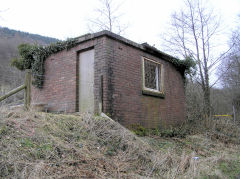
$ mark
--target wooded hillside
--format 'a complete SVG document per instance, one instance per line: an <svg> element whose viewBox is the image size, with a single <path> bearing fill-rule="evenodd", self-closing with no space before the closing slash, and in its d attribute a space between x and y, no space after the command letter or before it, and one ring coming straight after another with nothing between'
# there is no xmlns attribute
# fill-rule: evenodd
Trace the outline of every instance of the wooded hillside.
<svg viewBox="0 0 240 179"><path fill-rule="evenodd" d="M17 57L18 53L18 48L17 50L18 45L24 43L37 44L46 45L57 41L58 39L48 37L40 36L42 35L32 34L15 30L7 29L9 28L0 27L0 80L0 92L4 90L2 89L14 87L18 84L15 83L22 83L23 79L23 75L20 71L15 68L10 66L10 62L12 58Z"/></svg>

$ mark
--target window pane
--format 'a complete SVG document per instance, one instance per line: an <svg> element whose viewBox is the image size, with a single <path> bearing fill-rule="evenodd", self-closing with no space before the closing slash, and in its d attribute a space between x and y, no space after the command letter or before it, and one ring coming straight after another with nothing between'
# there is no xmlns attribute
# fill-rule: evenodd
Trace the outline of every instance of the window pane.
<svg viewBox="0 0 240 179"><path fill-rule="evenodd" d="M145 87L152 89L154 89L159 90L157 89L158 83L157 85L158 81L159 73L158 74L159 69L158 71L158 65L150 61L146 60L144 60L144 64L145 80Z"/></svg>

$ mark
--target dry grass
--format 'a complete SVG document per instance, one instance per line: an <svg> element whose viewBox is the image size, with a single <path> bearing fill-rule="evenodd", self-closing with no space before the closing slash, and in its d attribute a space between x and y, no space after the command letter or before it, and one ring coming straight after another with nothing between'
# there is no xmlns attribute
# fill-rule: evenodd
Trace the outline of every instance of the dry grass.
<svg viewBox="0 0 240 179"><path fill-rule="evenodd" d="M0 112L0 177L5 178L210 178L208 177L223 178L239 174L237 165L240 158L239 146L236 142L237 135L231 137L233 140L227 143L213 135L209 132L204 134L190 135L185 138L139 137L116 122L102 117L86 115L68 115L31 112L25 112L20 110L16 111L1 109ZM232 173L228 168L228 164L232 166L233 161L235 169ZM231 126L231 132L234 128L236 134L237 129Z"/></svg>

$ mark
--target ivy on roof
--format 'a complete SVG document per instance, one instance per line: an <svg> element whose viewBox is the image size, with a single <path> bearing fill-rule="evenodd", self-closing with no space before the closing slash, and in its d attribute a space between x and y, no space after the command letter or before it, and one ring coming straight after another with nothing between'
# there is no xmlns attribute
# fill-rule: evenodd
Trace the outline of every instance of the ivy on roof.
<svg viewBox="0 0 240 179"><path fill-rule="evenodd" d="M72 38L74 39L69 39L65 41L60 41L52 44L48 46L44 46L25 44L18 45L19 57L17 58L12 59L11 64L13 66L22 71L26 70L27 69L31 69L34 78L33 85L39 88L43 88L44 78L44 63L47 58L53 54L63 50L68 50L78 44L78 38ZM180 60L169 56L168 61L175 65L179 71L183 74L190 74L195 65L195 63L193 59L189 57L184 60ZM155 48L150 47L150 53L153 49L153 52L161 53L163 52L160 52ZM145 44L145 47L149 47L151 46Z"/></svg>
<svg viewBox="0 0 240 179"><path fill-rule="evenodd" d="M27 44L22 44L18 46L19 57L17 58L12 59L11 64L11 66L15 66L19 70L23 71L27 69L31 69L34 78L33 85L39 88L43 88L44 76L44 71L45 73L44 67L44 63L47 58L53 54L63 50L68 50L77 44L77 38L72 38L74 39L69 39L65 41L60 41L52 44L48 46L33 45Z"/></svg>
<svg viewBox="0 0 240 179"><path fill-rule="evenodd" d="M159 51L158 49L153 46L152 46L145 42L141 44L145 49L148 53L152 53L154 55L159 56L159 54L165 56L165 59L174 65L181 73L186 74L184 73L190 74L192 72L192 68L196 68L195 67L196 64L194 60L191 56L187 56L184 60L179 60L181 59L176 58L164 53L164 52Z"/></svg>
<svg viewBox="0 0 240 179"><path fill-rule="evenodd" d="M172 63L179 71L185 75L188 74L193 74L195 70L196 66L196 62L195 61L192 57L188 56L183 60L180 60L176 58L169 58L169 60L168 61Z"/></svg>

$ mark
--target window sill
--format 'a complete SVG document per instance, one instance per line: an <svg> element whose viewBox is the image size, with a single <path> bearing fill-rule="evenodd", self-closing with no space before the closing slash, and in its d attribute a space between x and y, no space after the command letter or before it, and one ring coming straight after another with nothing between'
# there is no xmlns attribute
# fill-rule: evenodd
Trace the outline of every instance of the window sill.
<svg viewBox="0 0 240 179"><path fill-rule="evenodd" d="M161 98L165 98L165 97L164 93L160 92L154 91L143 89L142 92L142 94L152 96Z"/></svg>

